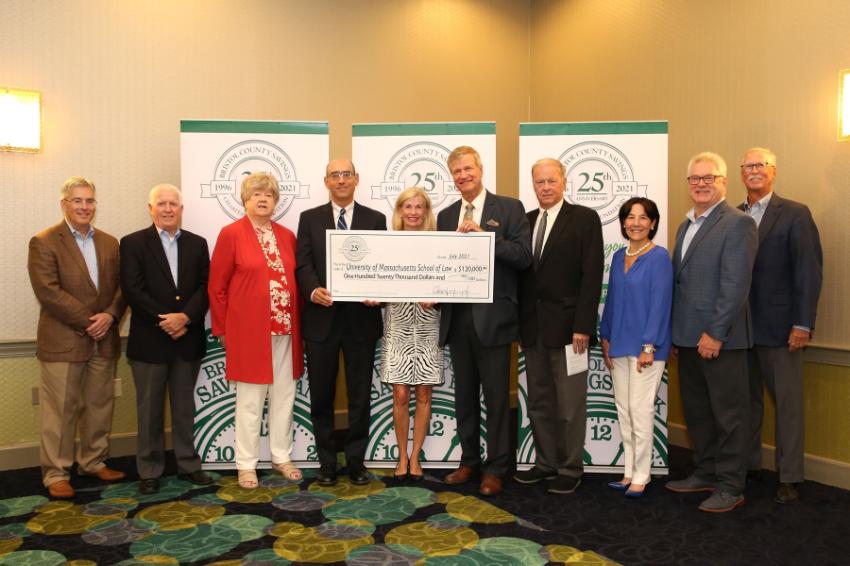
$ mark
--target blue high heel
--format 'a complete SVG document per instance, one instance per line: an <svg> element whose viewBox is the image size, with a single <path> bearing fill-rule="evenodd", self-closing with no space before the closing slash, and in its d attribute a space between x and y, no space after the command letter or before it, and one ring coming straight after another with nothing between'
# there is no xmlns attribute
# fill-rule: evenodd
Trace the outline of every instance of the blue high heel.
<svg viewBox="0 0 850 566"><path fill-rule="evenodd" d="M607 483L609 488L619 491L626 491L631 484L629 483L624 483L617 481Z"/></svg>

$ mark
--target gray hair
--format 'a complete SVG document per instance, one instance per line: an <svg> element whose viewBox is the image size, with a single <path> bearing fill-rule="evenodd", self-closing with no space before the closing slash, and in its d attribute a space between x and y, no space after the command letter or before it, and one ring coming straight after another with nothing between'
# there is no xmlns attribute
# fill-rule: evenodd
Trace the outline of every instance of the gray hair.
<svg viewBox="0 0 850 566"><path fill-rule="evenodd" d="M165 183L163 184L159 184L153 187L150 191L148 197L148 201L151 206L156 205L156 198L159 194L161 192L165 190L170 190L176 193L178 198L178 202L182 205L182 191L174 185Z"/></svg>
<svg viewBox="0 0 850 566"><path fill-rule="evenodd" d="M752 147L746 150L742 158L741 163L743 166L744 159L748 153L754 152L758 152L763 154L767 165L771 165L776 166L776 154L767 148L761 147L755 146L757 147Z"/></svg>
<svg viewBox="0 0 850 566"><path fill-rule="evenodd" d="M89 187L94 194L96 191L95 186L93 182L81 176L72 176L64 182L60 189L60 195L61 199L66 199L70 197L71 191L73 188L80 187Z"/></svg>
<svg viewBox="0 0 850 566"><path fill-rule="evenodd" d="M279 202L280 196L279 184L276 178L269 173L265 172L259 172L248 175L243 179L240 190L240 194L243 205L248 201L254 191L267 191L271 193L275 205Z"/></svg>
<svg viewBox="0 0 850 566"><path fill-rule="evenodd" d="M537 167L547 165L553 165L558 167L560 171L562 179L566 179L566 172L564 164L560 160L549 157L538 159L531 167L531 173L533 177L534 172Z"/></svg>
<svg viewBox="0 0 850 566"><path fill-rule="evenodd" d="M690 159L687 169L687 173L690 174L691 168L697 163L707 161L712 162L718 171L717 175L720 176L727 177L727 166L725 160L718 154L706 151L697 154Z"/></svg>

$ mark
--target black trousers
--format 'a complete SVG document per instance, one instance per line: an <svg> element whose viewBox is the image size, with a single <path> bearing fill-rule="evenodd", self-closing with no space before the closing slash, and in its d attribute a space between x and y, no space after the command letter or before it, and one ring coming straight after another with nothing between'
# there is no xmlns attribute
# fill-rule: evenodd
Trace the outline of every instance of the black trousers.
<svg viewBox="0 0 850 566"><path fill-rule="evenodd" d="M480 467L485 472L500 476L506 474L511 461L509 441L509 387L510 345L486 346L481 343L474 328L471 305L455 304L452 308L452 318L448 338L454 376L455 394L455 409L462 455L461 464L473 467ZM480 408L480 396L483 389L486 411L487 460L482 464L480 440L481 417Z"/></svg>
<svg viewBox="0 0 850 566"><path fill-rule="evenodd" d="M370 422L370 396L376 344L376 339L365 339L353 332L346 309L339 309L330 332L324 341L305 340L311 403L311 416L318 456L320 464L336 464L336 448L334 440L334 406L337 376L339 368L339 351L343 352L348 401L348 431L344 449L348 465L362 465L367 447Z"/></svg>
<svg viewBox="0 0 850 566"><path fill-rule="evenodd" d="M741 494L745 486L750 437L749 396L749 384L747 350L721 350L719 357L707 360L700 357L696 348L685 348L679 347L679 374L681 395L687 427L694 444L695 451L694 455L698 476L705 480L717 482L718 488L733 495Z"/></svg>

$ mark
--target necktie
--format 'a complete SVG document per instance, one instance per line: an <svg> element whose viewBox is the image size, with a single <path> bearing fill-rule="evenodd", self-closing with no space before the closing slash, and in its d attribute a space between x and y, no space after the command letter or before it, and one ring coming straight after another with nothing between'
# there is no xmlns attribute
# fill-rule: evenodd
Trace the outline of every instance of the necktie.
<svg viewBox="0 0 850 566"><path fill-rule="evenodd" d="M341 208L337 223L337 229L342 230L347 230L348 228L347 223L345 219L346 208Z"/></svg>
<svg viewBox="0 0 850 566"><path fill-rule="evenodd" d="M543 215L540 222L535 240L533 255L534 266L536 267L539 262L542 251L545 232L547 224L547 218L548 214L547 211L543 211Z"/></svg>
<svg viewBox="0 0 850 566"><path fill-rule="evenodd" d="M464 221L469 220L473 220L474 218L473 214L474 206L472 203L468 203L465 208Z"/></svg>

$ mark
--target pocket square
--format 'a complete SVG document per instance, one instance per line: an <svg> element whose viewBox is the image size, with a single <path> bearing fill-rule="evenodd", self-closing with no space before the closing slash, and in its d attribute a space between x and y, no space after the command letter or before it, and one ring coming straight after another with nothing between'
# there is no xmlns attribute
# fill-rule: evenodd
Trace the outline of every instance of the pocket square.
<svg viewBox="0 0 850 566"><path fill-rule="evenodd" d="M494 219L489 219L486 223L487 227L497 228L500 226L500 222Z"/></svg>

